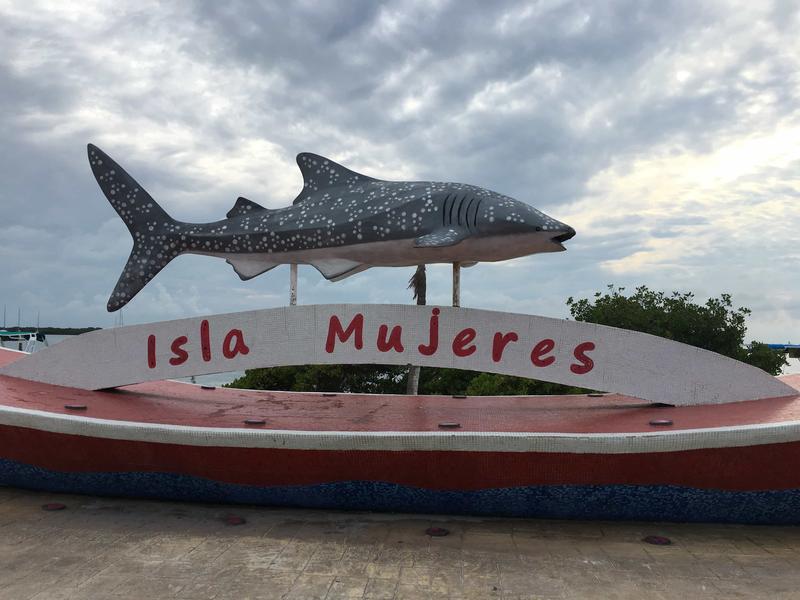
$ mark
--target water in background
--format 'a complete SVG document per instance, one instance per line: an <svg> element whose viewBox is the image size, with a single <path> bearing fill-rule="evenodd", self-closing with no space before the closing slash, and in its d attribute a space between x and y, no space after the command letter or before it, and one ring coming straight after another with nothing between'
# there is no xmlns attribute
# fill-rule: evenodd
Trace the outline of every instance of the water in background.
<svg viewBox="0 0 800 600"><path fill-rule="evenodd" d="M221 386L231 382L235 379L244 375L243 371L230 372L213 374L196 376L193 378L177 378L178 381L192 382L201 385ZM68 335L54 335L47 335L48 344L52 345L73 337ZM37 351L45 346L41 344L37 344Z"/></svg>

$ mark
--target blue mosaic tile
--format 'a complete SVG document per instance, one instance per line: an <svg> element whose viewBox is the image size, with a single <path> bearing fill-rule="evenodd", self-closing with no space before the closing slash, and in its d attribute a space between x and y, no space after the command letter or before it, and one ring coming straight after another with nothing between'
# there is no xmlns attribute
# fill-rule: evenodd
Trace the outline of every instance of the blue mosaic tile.
<svg viewBox="0 0 800 600"><path fill-rule="evenodd" d="M374 511L457 514L568 519L629 520L695 522L725 522L759 524L800 524L800 489L749 492L700 489L666 485L552 485L464 491L430 490L376 481L352 481L312 485L263 487L229 484L197 477L170 473L131 472L127 473L81 473L52 471L0 458L0 485L57 492L170 500Z"/></svg>

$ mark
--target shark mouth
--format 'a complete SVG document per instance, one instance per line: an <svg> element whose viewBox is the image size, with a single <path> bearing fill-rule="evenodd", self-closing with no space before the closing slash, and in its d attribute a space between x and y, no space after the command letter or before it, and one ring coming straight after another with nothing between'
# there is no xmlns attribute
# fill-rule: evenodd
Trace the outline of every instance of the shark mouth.
<svg viewBox="0 0 800 600"><path fill-rule="evenodd" d="M559 235L552 237L551 239L553 242L560 243L564 242L574 237L576 233L575 230L570 227L563 233Z"/></svg>

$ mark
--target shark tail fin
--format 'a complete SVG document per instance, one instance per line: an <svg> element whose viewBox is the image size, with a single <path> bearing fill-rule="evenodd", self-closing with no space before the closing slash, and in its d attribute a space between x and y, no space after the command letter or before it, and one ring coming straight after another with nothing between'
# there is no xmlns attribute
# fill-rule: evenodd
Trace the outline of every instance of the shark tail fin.
<svg viewBox="0 0 800 600"><path fill-rule="evenodd" d="M176 223L134 179L112 159L96 146L88 144L88 156L92 171L103 193L130 231L134 243L129 258L107 303L107 311L112 312L123 307L154 277L174 258L181 253L175 240Z"/></svg>

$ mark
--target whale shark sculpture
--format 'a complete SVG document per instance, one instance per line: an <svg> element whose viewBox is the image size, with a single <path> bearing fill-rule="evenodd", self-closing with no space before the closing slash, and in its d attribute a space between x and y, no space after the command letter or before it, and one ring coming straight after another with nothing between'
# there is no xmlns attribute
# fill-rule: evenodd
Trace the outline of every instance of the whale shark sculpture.
<svg viewBox="0 0 800 600"><path fill-rule="evenodd" d="M96 146L88 144L89 163L98 184L131 233L135 245L106 306L112 312L123 307L174 258L184 253L224 257L243 281L252 278L281 264L311 264L328 280L337 281L374 266L411 266L430 263L458 263L469 266L482 261L500 261L542 252L564 251L563 242L575 236L575 230L523 202L473 185L424 181L384 181L359 174L329 159L310 153L300 153L296 159L304 179L304 187L291 206L271 210L240 196L224 220L202 224L180 222L170 217L128 173Z"/></svg>

